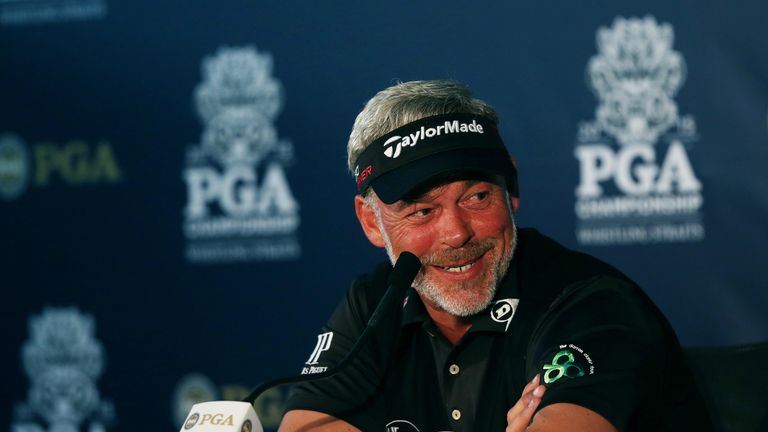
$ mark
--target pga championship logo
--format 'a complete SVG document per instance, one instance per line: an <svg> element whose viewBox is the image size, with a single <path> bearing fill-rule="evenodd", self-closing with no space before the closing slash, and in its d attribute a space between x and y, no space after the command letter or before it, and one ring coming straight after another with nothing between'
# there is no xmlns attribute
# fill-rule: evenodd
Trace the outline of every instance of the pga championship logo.
<svg viewBox="0 0 768 432"><path fill-rule="evenodd" d="M254 47L225 48L203 61L203 81L195 90L196 107L204 126L200 144L193 145L187 151L183 176L187 189L187 202L184 211L184 232L187 240L186 257L190 262L219 262L294 259L301 254L296 232L299 225L299 206L292 193L286 174L286 168L293 160L293 148L291 142L279 138L274 121L283 104L282 86L272 75L272 58L270 54L258 52Z"/></svg>
<svg viewBox="0 0 768 432"><path fill-rule="evenodd" d="M104 350L100 342L94 338L94 318L80 312L75 308L47 308L38 316L31 317L29 323L30 337L22 348L22 364L30 382L27 400L16 404L14 408L14 420L11 426L12 432L43 432L47 431L68 432L105 432L114 421L114 409L111 402L102 400L96 383L104 368Z"/></svg>
<svg viewBox="0 0 768 432"><path fill-rule="evenodd" d="M674 98L686 79L686 64L681 54L673 49L674 29L667 23L660 24L651 16L643 18L616 18L612 27L599 29L597 35L598 54L590 59L587 69L588 80L599 101L594 121L580 124L575 153L580 169L580 181L576 189L575 213L577 218L577 241L586 245L634 244L701 241L705 234L701 219L702 187L689 158L689 152L698 139L694 117L680 114Z"/></svg>

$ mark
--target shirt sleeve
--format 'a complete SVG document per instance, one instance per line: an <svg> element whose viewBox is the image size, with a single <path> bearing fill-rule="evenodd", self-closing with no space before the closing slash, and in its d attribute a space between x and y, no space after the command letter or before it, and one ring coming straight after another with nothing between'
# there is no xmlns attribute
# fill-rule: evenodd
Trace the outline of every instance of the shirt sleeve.
<svg viewBox="0 0 768 432"><path fill-rule="evenodd" d="M554 301L534 332L527 353L526 376L540 375L540 381L548 388L538 409L557 403L570 403L585 407L603 416L620 431L628 430L633 418L649 396L662 390L665 359L668 341L655 309L639 289L620 279L607 276L599 276L569 287Z"/></svg>
<svg viewBox="0 0 768 432"><path fill-rule="evenodd" d="M375 334L360 350L344 371L333 376L312 382L298 384L291 390L286 405L286 411L300 409L322 412L344 420L363 430L368 426L374 414L371 409L372 398L381 382L383 366L381 359L379 342ZM364 329L369 317L382 294L375 283L377 277L364 277L356 280L319 334L315 346L309 350L310 354L302 369L302 374L309 375L322 372L339 364L351 349Z"/></svg>

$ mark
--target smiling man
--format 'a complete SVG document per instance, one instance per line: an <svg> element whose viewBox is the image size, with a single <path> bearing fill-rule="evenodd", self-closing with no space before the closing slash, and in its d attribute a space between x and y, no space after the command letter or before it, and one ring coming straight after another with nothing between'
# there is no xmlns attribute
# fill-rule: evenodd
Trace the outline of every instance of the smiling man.
<svg viewBox="0 0 768 432"><path fill-rule="evenodd" d="M707 416L683 359L675 334L659 311L630 279L598 259L566 249L533 229L517 229L513 217L519 205L516 169L497 130L498 116L491 106L472 97L466 87L454 81L420 81L399 84L384 90L370 100L355 121L348 145L349 168L355 175L359 191L354 207L364 233L373 245L384 248L391 260L357 279L324 328L304 368L305 373L322 372L339 363L358 338L387 287L387 278L397 256L405 250L416 255L423 265L399 309L385 319L348 369L333 377L295 387L290 397L280 431L384 431L388 432L481 431L617 431L709 430Z"/></svg>

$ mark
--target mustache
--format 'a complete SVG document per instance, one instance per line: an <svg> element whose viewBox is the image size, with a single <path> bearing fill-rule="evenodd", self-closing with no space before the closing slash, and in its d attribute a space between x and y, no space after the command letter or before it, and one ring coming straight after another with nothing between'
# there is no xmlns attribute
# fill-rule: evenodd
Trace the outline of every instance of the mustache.
<svg viewBox="0 0 768 432"><path fill-rule="evenodd" d="M495 243L493 239L488 238L483 240L470 243L460 248L434 252L430 254L419 257L423 266L432 265L441 265L447 263L453 263L473 260L478 258L495 247Z"/></svg>

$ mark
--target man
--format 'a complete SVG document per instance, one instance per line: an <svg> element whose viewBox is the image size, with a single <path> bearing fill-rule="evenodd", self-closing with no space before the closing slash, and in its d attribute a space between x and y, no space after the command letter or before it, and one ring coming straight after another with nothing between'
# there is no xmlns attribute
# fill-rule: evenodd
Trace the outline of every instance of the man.
<svg viewBox="0 0 768 432"><path fill-rule="evenodd" d="M402 303L362 349L349 368L335 377L297 386L288 401L280 431L502 431L616 431L709 430L708 421L674 335L666 320L634 283L613 268L589 256L568 250L532 229L517 229L513 217L519 205L515 167L497 131L498 116L491 106L471 97L467 88L454 81L405 82L384 90L371 99L356 119L348 145L349 169L355 174L360 194L355 199L355 210L364 232L373 245L385 248L392 263L405 250L418 256L423 265ZM390 262L357 279L321 334L304 371L313 374L338 364L357 339L386 288Z"/></svg>

